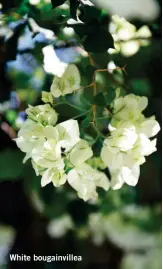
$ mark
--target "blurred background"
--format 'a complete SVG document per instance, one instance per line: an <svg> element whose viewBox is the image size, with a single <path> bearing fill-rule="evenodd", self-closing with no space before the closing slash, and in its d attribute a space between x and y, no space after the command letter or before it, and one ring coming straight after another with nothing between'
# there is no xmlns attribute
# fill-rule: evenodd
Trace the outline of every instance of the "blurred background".
<svg viewBox="0 0 163 269"><path fill-rule="evenodd" d="M0 7L0 269L29 268L52 269L68 268L99 269L161 269L161 151L161 131L158 135L157 152L146 158L147 162L141 166L141 174L138 184L135 188L126 185L120 190L99 193L99 200L98 204L86 203L76 197L74 192L67 187L61 188L53 188L50 184L44 188L40 188L40 178L36 176L29 162L22 164L23 155L17 148L13 139L26 118L25 110L29 104L36 105L41 103L41 90L49 91L54 75L59 75L68 63L77 63L82 77L82 85L88 85L91 80L94 68L90 63L88 55L79 45L79 38L73 28L66 26L66 22L71 16L68 3L67 2L52 10L51 0L0 0ZM103 10L109 32L113 29L112 15L116 14L123 17L136 27L134 31L140 32L138 37L133 41L118 42L117 51L109 50L105 53L91 54L95 62L102 68L109 68L108 72L107 83L112 83L135 94L147 96L149 100L149 105L145 115L154 115L161 125L161 0L128 0L94 0L93 2L98 9ZM84 257L82 262L51 263L41 262L12 262L8 260L10 253L33 255L62 255L70 253ZM71 111L64 107L60 111L62 120L71 115ZM126 66L126 76L120 72L112 72L115 66ZM99 88L106 86L106 76L102 75L98 77ZM139 31L144 26L148 26L149 31L143 31ZM126 25L125 32L129 29L130 25ZM83 1L90 5L89 1Z"/></svg>

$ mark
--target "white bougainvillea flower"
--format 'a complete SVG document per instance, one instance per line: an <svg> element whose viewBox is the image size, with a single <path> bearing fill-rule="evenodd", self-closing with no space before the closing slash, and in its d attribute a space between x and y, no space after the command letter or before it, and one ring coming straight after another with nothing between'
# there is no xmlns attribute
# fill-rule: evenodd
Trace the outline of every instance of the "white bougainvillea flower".
<svg viewBox="0 0 163 269"><path fill-rule="evenodd" d="M153 137L154 136L160 131L160 127L159 123L155 120L155 116L153 116L149 118L142 118L141 122L139 124L138 128L137 128L139 133L143 133L144 134L149 138Z"/></svg>
<svg viewBox="0 0 163 269"><path fill-rule="evenodd" d="M68 66L61 78L56 76L55 77L51 86L51 89L50 89L53 96L56 98L60 96L64 96L64 95L73 93L74 92L80 88L80 84L81 80L79 71L77 67L73 64L72 64Z"/></svg>
<svg viewBox="0 0 163 269"><path fill-rule="evenodd" d="M51 168L46 170L43 174L41 181L41 186L43 187L52 182L55 187L58 187L64 184L65 184L67 177L67 176L64 171L64 170L59 169L55 167L56 168Z"/></svg>
<svg viewBox="0 0 163 269"><path fill-rule="evenodd" d="M46 105L40 105L33 107L30 104L28 109L26 109L26 112L29 118L36 122L37 122L43 125L43 126L50 125L55 125L58 119L58 115L54 109L48 104L44 104Z"/></svg>
<svg viewBox="0 0 163 269"><path fill-rule="evenodd" d="M66 121L61 123L56 126L57 129L59 133L60 146L64 148L66 152L73 148L73 147L80 139L80 135L78 121L76 120L68 120Z"/></svg>
<svg viewBox="0 0 163 269"><path fill-rule="evenodd" d="M96 187L101 187L105 189L106 190L108 190L110 185L109 181L105 174L94 169L90 166L87 164L83 163L80 167L81 168L75 168L70 171L67 176L68 182L77 192L79 197L85 201L89 200L90 199L96 200L98 196L98 195L96 191Z"/></svg>
<svg viewBox="0 0 163 269"><path fill-rule="evenodd" d="M124 57L129 57L135 54L139 51L140 46L140 42L136 40L137 41L132 41L124 42L124 43L122 42L120 47L120 51L122 55L126 56Z"/></svg>
<svg viewBox="0 0 163 269"><path fill-rule="evenodd" d="M113 119L121 120L125 120L130 121L137 120L140 116L142 111L146 108L148 104L148 100L147 97L142 96L144 97L137 96L133 94L130 94L125 96L114 100L113 105Z"/></svg>
<svg viewBox="0 0 163 269"><path fill-rule="evenodd" d="M151 154L156 151L156 139L151 141L149 138L155 136L160 129L159 123L155 119L155 117L145 118L142 112L146 107L148 103L148 101L146 97L135 96L134 94L130 94L124 97L116 98L112 105L113 111L113 117L111 123L108 127L110 132L110 136L104 140L103 147L101 151L101 157L103 161L108 167L111 174L111 185L113 189L117 189L121 188L124 183L127 183L128 185L135 186L138 181L140 171L140 167L145 161L145 157Z"/></svg>
<svg viewBox="0 0 163 269"><path fill-rule="evenodd" d="M91 148L86 140L81 139L73 148L70 153L69 156L70 163L74 166L79 166L87 160L92 157L93 153L92 149Z"/></svg>
<svg viewBox="0 0 163 269"><path fill-rule="evenodd" d="M130 168L126 166L122 166L121 168L114 171L112 171L111 176L111 185L112 189L116 190L121 188L124 183L125 183L131 186L135 186L137 183L139 178L140 172L140 166L138 165L134 165Z"/></svg>
<svg viewBox="0 0 163 269"><path fill-rule="evenodd" d="M117 15L113 15L112 18L112 22L110 26L110 30L112 34L113 31L113 35L115 33L117 39L119 40L126 41L130 39L134 38L136 32L136 28L133 24L129 23L126 19Z"/></svg>
<svg viewBox="0 0 163 269"><path fill-rule="evenodd" d="M42 91L42 98L41 98L44 103L48 103L53 104L53 97L51 93L51 92Z"/></svg>
<svg viewBox="0 0 163 269"><path fill-rule="evenodd" d="M61 149L59 143L53 139L54 140L48 140L44 143L42 147L38 147L33 149L31 154L32 158L36 164L42 167L47 168L51 168L55 167L58 168L63 169L64 165L64 162L62 158L61 157Z"/></svg>
<svg viewBox="0 0 163 269"><path fill-rule="evenodd" d="M113 147L117 147L122 151L127 151L131 149L136 141L138 137L135 126L129 122L125 122L119 126L119 128L113 130L110 125L109 126L110 131L112 129L111 136L105 140L105 144Z"/></svg>
<svg viewBox="0 0 163 269"><path fill-rule="evenodd" d="M142 46L146 46L150 44L150 40L147 39L151 37L151 32L149 28L145 25L143 26L137 31L136 27L132 24L127 21L126 20L126 19L117 15L112 15L112 20L109 26L109 31L112 35L114 40L114 45L115 49L114 51L109 49L108 52L110 54L121 52L125 57L129 57L137 53L141 45Z"/></svg>
<svg viewBox="0 0 163 269"><path fill-rule="evenodd" d="M72 220L70 216L68 215L64 215L56 219L51 220L48 225L47 227L47 231L49 235L53 238L59 238L64 236L67 232L68 231L74 228L74 225Z"/></svg>
<svg viewBox="0 0 163 269"><path fill-rule="evenodd" d="M18 136L15 140L17 145L21 150L23 152L27 153L31 152L33 148L40 146L42 146L45 141L44 137L43 136L43 128L31 120L29 119L27 119L22 126L18 133Z"/></svg>

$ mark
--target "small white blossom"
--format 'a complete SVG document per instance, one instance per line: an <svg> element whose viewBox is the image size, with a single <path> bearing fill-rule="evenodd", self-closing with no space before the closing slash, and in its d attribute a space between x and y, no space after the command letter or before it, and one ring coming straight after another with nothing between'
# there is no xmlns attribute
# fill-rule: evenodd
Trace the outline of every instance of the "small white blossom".
<svg viewBox="0 0 163 269"><path fill-rule="evenodd" d="M26 109L26 112L29 118L45 126L48 125L55 125L58 119L58 115L54 109L48 104L44 104L46 105L40 105L33 107L30 104L28 109Z"/></svg>
<svg viewBox="0 0 163 269"><path fill-rule="evenodd" d="M21 128L18 133L18 136L15 140L17 145L21 150L22 151L26 153L30 153L35 147L42 146L45 141L44 137L43 136L43 127L37 124L31 120L29 119L27 119L23 124Z"/></svg>
<svg viewBox="0 0 163 269"><path fill-rule="evenodd" d="M41 186L43 187L52 182L55 187L58 187L64 184L65 184L67 177L64 171L65 170L63 170L56 168L49 168L51 169L47 169L43 174L41 181Z"/></svg>
<svg viewBox="0 0 163 269"><path fill-rule="evenodd" d="M32 152L31 153L32 158L36 164L42 167L46 168L50 168L57 167L62 169L64 165L64 163L61 157L61 149L59 144L53 139L54 140L49 140L45 141L42 147L33 148Z"/></svg>
<svg viewBox="0 0 163 269"><path fill-rule="evenodd" d="M51 93L50 92L42 91L42 100L44 103L48 103L53 104L53 97Z"/></svg>
<svg viewBox="0 0 163 269"><path fill-rule="evenodd" d="M80 88L80 84L81 80L79 71L77 67L74 65L72 64L68 66L61 78L56 76L55 77L51 86L51 91L52 95L56 98L60 96L64 96L64 95L73 93L74 92Z"/></svg>
<svg viewBox="0 0 163 269"><path fill-rule="evenodd" d="M146 108L148 104L148 100L147 97L142 96L144 97L137 96L133 94L130 94L125 96L114 100L113 107L113 119L122 120L128 120L126 121L133 120L137 120L140 116L142 111Z"/></svg>
<svg viewBox="0 0 163 269"><path fill-rule="evenodd" d="M115 51L112 51L108 50L109 55L110 54L121 52L124 56L129 57L137 53L140 47L140 46L144 46L149 45L150 41L150 40L147 39L151 37L151 33L149 28L145 25L141 27L138 31L134 25L130 23L124 18L117 15L112 15L112 20L109 26L109 33L110 31L113 37L114 41L114 43Z"/></svg>
<svg viewBox="0 0 163 269"><path fill-rule="evenodd" d="M105 174L94 169L90 166L87 164L83 163L80 167L81 168L75 168L70 171L67 176L68 182L78 193L78 196L85 201L89 200L90 199L96 200L98 196L97 192L96 191L96 187L101 187L106 190L108 190L110 185L109 181Z"/></svg>
<svg viewBox="0 0 163 269"><path fill-rule="evenodd" d="M125 122L118 128L114 130L112 128L111 137L107 138L104 143L113 147L117 147L122 151L127 151L131 149L136 141L138 137L135 126L129 122ZM110 128L110 132L111 130L111 126L109 126Z"/></svg>
<svg viewBox="0 0 163 269"><path fill-rule="evenodd" d="M47 231L49 235L53 238L59 238L64 236L67 232L68 231L72 229L73 229L74 225L72 220L70 216L68 215L64 215L56 219L51 220L48 225L47 227Z"/></svg>

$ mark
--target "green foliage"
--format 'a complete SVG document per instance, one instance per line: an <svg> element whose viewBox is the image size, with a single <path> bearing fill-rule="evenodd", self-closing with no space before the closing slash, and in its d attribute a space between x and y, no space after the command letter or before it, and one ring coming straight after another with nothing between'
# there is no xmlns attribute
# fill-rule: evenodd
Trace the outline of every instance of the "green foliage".
<svg viewBox="0 0 163 269"><path fill-rule="evenodd" d="M12 125L14 122L17 116L17 114L15 110L11 109L9 109L6 113L6 115L5 115L8 122Z"/></svg>
<svg viewBox="0 0 163 269"><path fill-rule="evenodd" d="M19 178L23 170L24 165L23 167L22 159L24 154L18 150L8 149L4 150L6 151L1 152L0 157L0 181L9 180L15 180Z"/></svg>
<svg viewBox="0 0 163 269"><path fill-rule="evenodd" d="M101 106L104 107L109 106L115 98L116 92L114 88L110 86L107 90L108 91L98 93L93 99L93 103L101 107Z"/></svg>
<svg viewBox="0 0 163 269"><path fill-rule="evenodd" d="M80 127L82 128L80 129L84 129L90 127L90 123L92 119L92 113L89 113L87 117L85 117L85 119L81 121Z"/></svg>
<svg viewBox="0 0 163 269"><path fill-rule="evenodd" d="M81 22L75 21L77 22L69 24L67 25L73 27L74 31L78 34L81 39L81 41L83 44L85 50L89 52L98 53L104 52L108 50L110 48L114 48L114 44L113 39L111 35L108 31L108 16L105 14L100 10L94 6L92 6L81 4L79 7L80 13L79 18ZM77 7L76 0L74 3L75 7L73 9L73 18L76 19L75 15L75 11L77 11ZM72 6L70 1L70 8L72 14Z"/></svg>
<svg viewBox="0 0 163 269"><path fill-rule="evenodd" d="M107 51L110 48L114 48L113 38L112 37L110 33L104 28L103 28L99 25L95 23L94 27L92 27L92 31L89 34L85 39L83 45L86 51L95 53L99 53Z"/></svg>
<svg viewBox="0 0 163 269"><path fill-rule="evenodd" d="M131 80L130 84L133 90L133 93L136 93L140 95L141 96L146 95L144 96L148 95L146 96L150 95L150 88L149 81L141 79L135 79Z"/></svg>
<svg viewBox="0 0 163 269"><path fill-rule="evenodd" d="M102 106L102 107L107 105L107 101L105 97L106 94L103 92L101 92L97 94L93 99L94 104L99 105L97 106Z"/></svg>

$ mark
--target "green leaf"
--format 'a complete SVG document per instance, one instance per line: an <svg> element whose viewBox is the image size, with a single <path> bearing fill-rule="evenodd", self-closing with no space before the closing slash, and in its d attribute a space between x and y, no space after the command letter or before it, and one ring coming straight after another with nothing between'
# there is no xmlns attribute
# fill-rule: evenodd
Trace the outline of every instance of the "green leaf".
<svg viewBox="0 0 163 269"><path fill-rule="evenodd" d="M23 157L23 153L18 150L8 149L6 150L1 152L0 155L0 181L5 180L9 180L18 178L21 174L23 170L23 165L22 161Z"/></svg>
<svg viewBox="0 0 163 269"><path fill-rule="evenodd" d="M107 103L107 105L110 105L112 103L116 96L116 89L114 87L110 86L106 89L108 90L105 92L105 99Z"/></svg>
<svg viewBox="0 0 163 269"><path fill-rule="evenodd" d="M56 105L55 109L59 115L59 116L61 120L61 121L66 120L69 118L71 118L75 116L78 116L79 115L79 111L76 108L72 107L68 104L61 104L57 106Z"/></svg>
<svg viewBox="0 0 163 269"><path fill-rule="evenodd" d="M114 48L114 43L113 38L109 32L106 29L99 26L92 28L92 32L87 36L83 44L84 47L86 51L96 53L101 53L106 51L110 48Z"/></svg>
<svg viewBox="0 0 163 269"><path fill-rule="evenodd" d="M107 93L101 92L99 93L95 96L93 100L94 104L99 105L97 106L102 106L102 107L107 105L107 101L106 96Z"/></svg>
<svg viewBox="0 0 163 269"><path fill-rule="evenodd" d="M53 8L57 7L65 3L67 1L65 0L51 0L51 1Z"/></svg>
<svg viewBox="0 0 163 269"><path fill-rule="evenodd" d="M93 104L94 92L93 87L88 87L90 88L86 88L83 90L83 94L81 96L81 101L84 102L85 101L90 104Z"/></svg>
<svg viewBox="0 0 163 269"><path fill-rule="evenodd" d="M135 94L143 96L143 95L148 96L150 93L151 89L149 81L146 79L132 79L130 82L130 83L133 93L135 93Z"/></svg>
<svg viewBox="0 0 163 269"><path fill-rule="evenodd" d="M79 18L82 21L87 23L90 22L95 19L100 20L101 12L102 11L98 9L94 6L82 5L80 8L81 15L80 13Z"/></svg>
<svg viewBox="0 0 163 269"><path fill-rule="evenodd" d="M90 113L81 123L81 128L86 128L90 127L90 123L92 119L92 114Z"/></svg>

